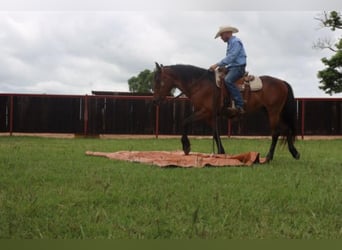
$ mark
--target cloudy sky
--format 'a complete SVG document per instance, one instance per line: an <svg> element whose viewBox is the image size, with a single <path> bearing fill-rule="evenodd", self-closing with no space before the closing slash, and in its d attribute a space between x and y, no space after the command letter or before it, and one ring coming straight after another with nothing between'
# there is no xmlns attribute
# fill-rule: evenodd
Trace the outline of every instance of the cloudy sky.
<svg viewBox="0 0 342 250"><path fill-rule="evenodd" d="M320 85L316 72L324 67L320 58L332 56L330 50L316 50L312 48L314 42L321 38L327 38L333 41L341 37L341 32L332 32L327 29L323 29L315 18L321 13L323 9L307 10L251 9L217 10L175 8L157 8L153 5L135 8L124 5L117 9L111 4L107 10L105 5L95 8L91 1L82 1L83 7L72 6L38 5L44 1L30 1L32 5L20 5L19 1L13 0L0 11L0 93L90 94L92 90L105 91L128 91L127 80L145 69L153 70L155 61L165 65L181 63L194 65L205 68L220 60L225 54L226 44L219 39L213 39L219 26L227 24L235 26L241 31L237 35L244 43L248 57L247 69L251 74L276 76L287 81L293 86L296 97L330 97L317 87ZM341 93L332 97L342 97Z"/></svg>

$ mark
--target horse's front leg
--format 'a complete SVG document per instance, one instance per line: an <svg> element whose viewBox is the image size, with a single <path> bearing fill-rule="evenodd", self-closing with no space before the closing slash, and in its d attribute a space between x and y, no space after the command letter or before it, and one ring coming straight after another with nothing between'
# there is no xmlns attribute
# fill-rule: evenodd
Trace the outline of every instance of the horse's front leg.
<svg viewBox="0 0 342 250"><path fill-rule="evenodd" d="M188 138L187 133L183 133L181 140L182 144L182 147L185 155L188 155L190 153L191 149L191 147L190 142Z"/></svg>
<svg viewBox="0 0 342 250"><path fill-rule="evenodd" d="M214 139L216 143L218 151L218 154L225 154L225 151L223 146L222 143L219 132L217 128L215 128L214 131Z"/></svg>
<svg viewBox="0 0 342 250"><path fill-rule="evenodd" d="M185 119L183 123L183 128L182 139L181 139L183 150L185 155L188 155L190 153L191 149L190 141L189 140L188 135L188 131L189 123L188 119L191 118L190 116L189 118Z"/></svg>
<svg viewBox="0 0 342 250"><path fill-rule="evenodd" d="M202 110L201 110L194 113L185 119L184 118L183 125L183 131L181 141L183 150L186 156L187 155L189 154L191 150L191 145L188 136L188 128L189 124L197 121L202 120L206 117L205 112Z"/></svg>

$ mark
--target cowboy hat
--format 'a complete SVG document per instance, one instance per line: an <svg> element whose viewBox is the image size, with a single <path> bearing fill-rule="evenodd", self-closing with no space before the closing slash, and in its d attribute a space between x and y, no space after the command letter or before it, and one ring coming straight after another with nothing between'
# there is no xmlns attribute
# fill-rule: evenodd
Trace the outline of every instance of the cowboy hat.
<svg viewBox="0 0 342 250"><path fill-rule="evenodd" d="M237 33L239 30L237 28L230 26L223 26L221 27L220 27L218 32L217 33L215 37L215 39L219 37L219 35L220 37L222 33L227 32Z"/></svg>

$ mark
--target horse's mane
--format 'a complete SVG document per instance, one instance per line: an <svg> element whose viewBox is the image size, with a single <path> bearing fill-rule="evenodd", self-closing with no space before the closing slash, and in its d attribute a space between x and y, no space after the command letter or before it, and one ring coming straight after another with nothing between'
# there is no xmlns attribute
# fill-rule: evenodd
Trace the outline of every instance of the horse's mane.
<svg viewBox="0 0 342 250"><path fill-rule="evenodd" d="M177 64L175 65L171 65L167 67L169 67L173 70L172 71L176 72L181 79L185 82L189 82L200 78L201 79L206 79L212 81L214 81L214 73L206 69L201 68L196 66L190 65Z"/></svg>

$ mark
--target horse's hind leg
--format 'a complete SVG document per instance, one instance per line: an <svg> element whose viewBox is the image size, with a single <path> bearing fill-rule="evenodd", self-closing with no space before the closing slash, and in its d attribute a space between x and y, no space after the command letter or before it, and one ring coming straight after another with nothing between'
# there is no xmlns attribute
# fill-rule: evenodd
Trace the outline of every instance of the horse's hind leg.
<svg viewBox="0 0 342 250"><path fill-rule="evenodd" d="M278 132L273 132L272 137L272 142L268 153L266 157L266 161L268 162L272 160L273 160L274 153L276 146L280 133Z"/></svg>
<svg viewBox="0 0 342 250"><path fill-rule="evenodd" d="M287 135L287 140L288 148L290 152L293 157L294 158L298 160L299 158L300 160L300 154L297 150L294 145L294 140L292 136L291 135Z"/></svg>
<svg viewBox="0 0 342 250"><path fill-rule="evenodd" d="M218 130L219 129L215 129L214 134L214 138L217 146L218 152L218 154L225 154L225 151L223 146L221 140Z"/></svg>
<svg viewBox="0 0 342 250"><path fill-rule="evenodd" d="M268 162L274 159L273 158L278 139L280 135L279 120L280 119L279 114L279 109L271 107L270 106L267 110L269 118L271 131L272 131L272 142L268 153L266 157L267 162Z"/></svg>

